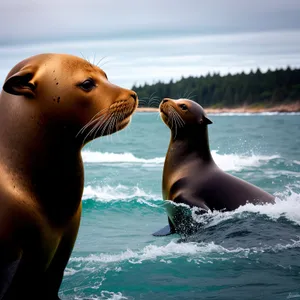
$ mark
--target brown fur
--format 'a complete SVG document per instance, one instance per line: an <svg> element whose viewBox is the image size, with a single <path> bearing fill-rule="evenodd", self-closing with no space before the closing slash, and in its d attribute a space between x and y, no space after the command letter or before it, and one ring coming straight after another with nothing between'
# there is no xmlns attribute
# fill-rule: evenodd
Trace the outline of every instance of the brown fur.
<svg viewBox="0 0 300 300"><path fill-rule="evenodd" d="M211 155L209 144L207 125L212 123L207 117L202 107L198 104L190 100L184 99L175 100L169 99L164 99L160 105L161 116L166 125L171 129L171 138L164 166L163 177L163 198L178 204L184 204L190 207L197 207L201 208L203 213L209 210L233 210L248 202L256 204L263 203L274 203L274 197L257 187L249 183L224 172L216 165ZM188 233L198 228L190 226L192 219L185 216L181 207L168 205L167 209L171 231L167 234L175 232L182 233Z"/></svg>
<svg viewBox="0 0 300 300"><path fill-rule="evenodd" d="M63 273L75 243L81 216L81 200L84 183L83 165L81 155L81 149L86 143L94 138L115 132L123 128L130 122L130 118L137 106L137 97L134 92L114 85L108 81L103 70L78 57L62 54L43 54L26 59L15 66L7 76L0 98L0 265L0 299L58 299L58 291L63 277ZM115 121L110 127L104 128L109 119L102 116L102 128L88 135L95 123L87 127L85 131L81 130L100 110ZM96 85L89 91L83 90L81 83L91 77Z"/></svg>

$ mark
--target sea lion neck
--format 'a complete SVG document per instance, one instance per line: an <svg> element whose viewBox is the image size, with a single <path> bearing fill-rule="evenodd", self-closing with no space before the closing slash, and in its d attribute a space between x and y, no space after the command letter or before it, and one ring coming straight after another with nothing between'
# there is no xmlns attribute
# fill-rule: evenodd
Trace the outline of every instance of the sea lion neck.
<svg viewBox="0 0 300 300"><path fill-rule="evenodd" d="M198 126L190 127L186 126L185 128L181 128L178 132L171 131L171 138L170 142L169 149L173 149L174 155L176 152L176 156L187 156L191 154L194 155L196 154L198 157L204 161L213 161L211 154L209 144L208 131L207 126Z"/></svg>
<svg viewBox="0 0 300 300"><path fill-rule="evenodd" d="M0 110L1 114L0 125L0 134L1 138L0 151L2 166L0 167L5 168L10 177L11 184L20 190L25 191L31 200L38 203L47 214L51 220L53 215L58 223L65 222L77 211L81 199L83 187L83 165L80 152L81 148L80 145L76 145L73 137L68 136L68 128L61 127L54 122L50 123L42 119L42 115L35 112L30 105L22 105L22 109L18 108L17 101L25 101L21 97L15 96L8 99L2 94L0 97Z"/></svg>

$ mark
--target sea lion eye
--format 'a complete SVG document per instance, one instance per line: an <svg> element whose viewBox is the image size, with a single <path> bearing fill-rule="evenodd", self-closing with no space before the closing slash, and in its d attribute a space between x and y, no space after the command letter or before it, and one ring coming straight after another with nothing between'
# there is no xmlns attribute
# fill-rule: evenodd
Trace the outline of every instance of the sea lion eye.
<svg viewBox="0 0 300 300"><path fill-rule="evenodd" d="M185 111L189 109L188 108L185 104L180 104L179 107L183 110Z"/></svg>
<svg viewBox="0 0 300 300"><path fill-rule="evenodd" d="M96 85L94 81L92 79L88 79L78 85L80 88L87 92L91 91Z"/></svg>

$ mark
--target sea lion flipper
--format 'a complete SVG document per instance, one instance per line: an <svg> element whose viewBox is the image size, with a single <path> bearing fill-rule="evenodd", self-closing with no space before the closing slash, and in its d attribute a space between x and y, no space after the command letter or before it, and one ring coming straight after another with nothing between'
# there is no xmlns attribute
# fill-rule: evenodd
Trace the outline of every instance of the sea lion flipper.
<svg viewBox="0 0 300 300"><path fill-rule="evenodd" d="M170 235L176 233L175 229L172 223L168 217L168 220L169 224L161 229L152 234L154 236L165 236Z"/></svg>
<svg viewBox="0 0 300 300"><path fill-rule="evenodd" d="M171 227L168 225L166 226L152 234L154 236L165 236L173 234L175 232L172 232Z"/></svg>

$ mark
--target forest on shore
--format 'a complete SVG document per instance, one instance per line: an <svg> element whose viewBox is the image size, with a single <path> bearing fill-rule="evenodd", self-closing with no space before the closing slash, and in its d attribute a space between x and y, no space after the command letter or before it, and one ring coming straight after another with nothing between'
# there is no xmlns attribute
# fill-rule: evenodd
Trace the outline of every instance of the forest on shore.
<svg viewBox="0 0 300 300"><path fill-rule="evenodd" d="M205 107L218 108L226 107L231 108L243 106L262 107L269 107L284 104L289 104L300 100L300 69L292 69L289 66L285 69L279 69L262 72L258 69L247 74L243 72L238 74L230 74L223 76L217 73L205 75L207 76L181 78L181 79L175 82L171 79L169 83L158 82L151 85L147 84L139 86L134 86L131 88L139 94L140 103L139 107L158 107L161 100L166 97L175 99L182 98L187 98L195 101Z"/></svg>

